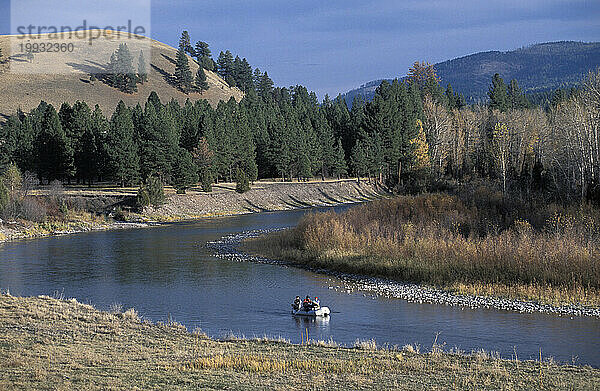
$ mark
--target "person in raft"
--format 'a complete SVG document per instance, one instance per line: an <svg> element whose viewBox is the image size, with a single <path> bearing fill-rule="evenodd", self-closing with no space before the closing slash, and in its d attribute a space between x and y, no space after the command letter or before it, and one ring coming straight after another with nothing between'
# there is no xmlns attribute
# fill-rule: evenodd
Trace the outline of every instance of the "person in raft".
<svg viewBox="0 0 600 391"><path fill-rule="evenodd" d="M292 308L296 311L300 309L301 304L301 300L300 296L296 296L296 297L292 305Z"/></svg>
<svg viewBox="0 0 600 391"><path fill-rule="evenodd" d="M313 303L309 296L307 295L302 304L304 310L306 311L310 311L313 307Z"/></svg>

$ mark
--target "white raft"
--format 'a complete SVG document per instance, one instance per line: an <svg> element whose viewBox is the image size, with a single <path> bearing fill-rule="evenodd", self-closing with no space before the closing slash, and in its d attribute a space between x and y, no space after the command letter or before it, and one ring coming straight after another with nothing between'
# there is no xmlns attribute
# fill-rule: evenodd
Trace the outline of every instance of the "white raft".
<svg viewBox="0 0 600 391"><path fill-rule="evenodd" d="M319 308L306 311L303 309L296 310L292 309L292 313L294 316L321 317L326 317L330 315L330 311L328 307L319 307Z"/></svg>

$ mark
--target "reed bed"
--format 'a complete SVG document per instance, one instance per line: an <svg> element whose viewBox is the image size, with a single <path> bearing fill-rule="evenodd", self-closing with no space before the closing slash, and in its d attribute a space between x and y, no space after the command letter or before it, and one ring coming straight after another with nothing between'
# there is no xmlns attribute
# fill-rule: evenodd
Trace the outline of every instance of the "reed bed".
<svg viewBox="0 0 600 391"><path fill-rule="evenodd" d="M600 210L588 205L566 207L528 203L510 203L493 194L475 193L468 196L441 194L428 194L416 196L400 196L392 199L380 200L352 208L342 213L328 212L311 214L304 217L295 229L274 233L245 244L245 250L306 265L340 271L433 285L462 293L530 299L553 304L579 303L595 306L600 305Z"/></svg>

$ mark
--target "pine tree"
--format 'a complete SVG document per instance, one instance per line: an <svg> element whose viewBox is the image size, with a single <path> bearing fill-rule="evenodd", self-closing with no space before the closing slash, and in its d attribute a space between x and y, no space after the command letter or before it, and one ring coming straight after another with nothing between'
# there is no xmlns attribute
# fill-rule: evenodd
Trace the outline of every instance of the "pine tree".
<svg viewBox="0 0 600 391"><path fill-rule="evenodd" d="M205 73L203 68L200 66L197 71L196 77L195 80L195 86L197 90L201 92L209 89L209 87Z"/></svg>
<svg viewBox="0 0 600 391"><path fill-rule="evenodd" d="M233 158L232 164L243 170L248 177L250 181L256 180L258 175L258 169L256 163L256 157L254 139L249 124L248 118L245 111L238 108L235 100L231 100L227 103L234 109L230 111L232 120L228 121L230 128L228 132L232 134Z"/></svg>
<svg viewBox="0 0 600 391"><path fill-rule="evenodd" d="M139 157L137 153L137 148L134 142L134 128L131 113L122 101L120 101L111 119L110 128L106 138L106 148L111 176L122 186L133 183L139 178Z"/></svg>
<svg viewBox="0 0 600 391"><path fill-rule="evenodd" d="M38 175L49 180L47 181L73 176L73 152L66 134L61 124L57 113L52 105L48 105L43 115L41 123L41 129L37 136L36 148L38 161L37 160Z"/></svg>
<svg viewBox="0 0 600 391"><path fill-rule="evenodd" d="M170 178L172 167L172 161L176 156L178 144L172 119L167 110L161 104L157 110L155 104L149 100L146 104L138 131L140 162L140 171L142 179L147 180L152 176L157 176L166 181Z"/></svg>
<svg viewBox="0 0 600 391"><path fill-rule="evenodd" d="M188 151L180 147L179 150L175 157L172 179L172 184L178 193L182 193L185 194L186 189L190 188L198 182L197 167L193 160L192 154Z"/></svg>
<svg viewBox="0 0 600 391"><path fill-rule="evenodd" d="M164 185L160 177L155 176L149 177L146 183L145 188L148 194L148 198L150 203L155 206L160 206L165 202Z"/></svg>
<svg viewBox="0 0 600 391"><path fill-rule="evenodd" d="M217 62L217 73L226 81L229 79L230 83L233 77L234 61L233 56L229 50L225 52L220 52ZM232 84L235 85L235 80Z"/></svg>
<svg viewBox="0 0 600 391"><path fill-rule="evenodd" d="M210 171L204 170L206 171L201 171L200 175L200 179L203 193L204 192L212 192L213 179L212 175Z"/></svg>
<svg viewBox="0 0 600 391"><path fill-rule="evenodd" d="M259 96L260 96L264 99L272 99L273 95L272 96L273 90L273 82L269 77L267 72L264 72L261 77L260 80L257 91Z"/></svg>
<svg viewBox="0 0 600 391"><path fill-rule="evenodd" d="M91 111L85 102L78 101L73 105L72 124L72 128L70 132L71 144L74 150L74 160L75 170L78 181L81 179L91 181L91 178L94 173L91 169L96 163L97 156L95 136L92 131L92 122Z"/></svg>
<svg viewBox="0 0 600 391"><path fill-rule="evenodd" d="M140 51L140 54L138 60L138 78L141 83L147 82L148 78L146 63L144 56L143 51Z"/></svg>
<svg viewBox="0 0 600 391"><path fill-rule="evenodd" d="M381 149L386 168L384 176L390 186L394 186L400 182L405 168L410 167L413 157L411 140L417 135L416 120L419 116L421 100L419 90L415 84L411 85L408 92L405 85L394 80L392 84L385 81L377 88L374 100L365 106L364 120L361 128L373 141L377 136L381 143ZM370 163L368 167L374 167ZM369 146L365 145L365 149Z"/></svg>
<svg viewBox="0 0 600 391"><path fill-rule="evenodd" d="M225 81L229 87L236 87L237 85L235 79L232 75L228 75L225 77Z"/></svg>
<svg viewBox="0 0 600 391"><path fill-rule="evenodd" d="M489 105L491 109L495 109L503 112L507 111L509 107L509 103L507 89L506 85L503 80L497 72L492 79L492 83L489 89L488 94L490 100Z"/></svg>
<svg viewBox="0 0 600 391"><path fill-rule="evenodd" d="M111 56L110 62L107 66L109 80L112 86L119 89L125 93L132 93L138 90L136 84L138 80L133 67L133 57L128 48L126 43L121 43L118 49Z"/></svg>
<svg viewBox="0 0 600 391"><path fill-rule="evenodd" d="M358 139L355 145L352 150L351 161L353 171L357 178L357 181L360 182L360 177L364 176L368 171L368 163L366 151L362 141Z"/></svg>
<svg viewBox="0 0 600 391"><path fill-rule="evenodd" d="M22 171L35 171L37 168L37 152L36 143L37 137L41 129L41 112L40 106L34 109L29 116L23 116L21 121L19 114L8 119L7 125L8 137L1 137L5 142L1 143L2 147L8 147L12 154L12 159Z"/></svg>
<svg viewBox="0 0 600 391"><path fill-rule="evenodd" d="M156 111L160 110L163 106L158 95L155 91L152 91L148 97L147 102L148 103L152 104L155 110Z"/></svg>
<svg viewBox="0 0 600 391"><path fill-rule="evenodd" d="M197 41L195 45L195 56L198 63L200 64L202 59L206 54L207 51L210 52L209 45L205 42L201 41Z"/></svg>
<svg viewBox="0 0 600 391"><path fill-rule="evenodd" d="M179 43L179 48L181 48L184 52L190 54L193 58L196 55L194 49L191 44L190 37L188 31L183 30Z"/></svg>
<svg viewBox="0 0 600 391"><path fill-rule="evenodd" d="M331 169L332 174L339 179L341 177L347 175L347 166L345 158L345 153L340 140L338 139L335 146L334 151L335 152L334 157L333 163Z"/></svg>
<svg viewBox="0 0 600 391"><path fill-rule="evenodd" d="M354 112L352 119L345 101L340 94L332 101L327 98L323 102L322 107L328 122L334 131L334 137L340 139L347 157L351 157L351 150L355 143L356 139L356 133L362 121L362 114L358 113L364 113L364 101L355 99L352 108ZM357 121L355 124L353 121Z"/></svg>
<svg viewBox="0 0 600 391"><path fill-rule="evenodd" d="M262 73L259 68L257 68L254 70L253 77L253 83L256 94L257 93L260 97L259 88L262 76Z"/></svg>
<svg viewBox="0 0 600 391"><path fill-rule="evenodd" d="M516 79L512 79L508 86L507 91L507 98L508 104L510 109L522 109L530 107L530 102L520 88Z"/></svg>
<svg viewBox="0 0 600 391"><path fill-rule="evenodd" d="M18 154L17 152L23 140L20 138L23 124L17 115L11 115L5 124L0 125L0 140L4 140L0 145L0 169L1 169L12 162L18 162Z"/></svg>
<svg viewBox="0 0 600 391"><path fill-rule="evenodd" d="M218 105L215 114L214 126L211 133L206 135L210 148L215 153L214 168L215 179L222 178L232 181L233 169L233 134L228 130L233 129L234 125L230 123L231 117L228 113L229 109L226 102L221 101Z"/></svg>
<svg viewBox="0 0 600 391"><path fill-rule="evenodd" d="M242 89L241 84L243 70L242 67L242 61L240 57L236 56L234 60L233 65L232 74L235 85Z"/></svg>
<svg viewBox="0 0 600 391"><path fill-rule="evenodd" d="M240 65L239 74L238 85L243 91L247 93L254 89L252 69L251 65L247 62L246 58L243 58Z"/></svg>
<svg viewBox="0 0 600 391"><path fill-rule="evenodd" d="M408 84L417 87L422 97L429 95L440 103L443 91L438 84L441 80L437 74L433 64L426 62L418 62L417 60L409 70L408 75Z"/></svg>
<svg viewBox="0 0 600 391"><path fill-rule="evenodd" d="M212 71L214 70L214 62L212 59L212 54L209 47L208 43L201 41L197 41L195 48L195 52L198 63L201 66L205 69Z"/></svg>
<svg viewBox="0 0 600 391"><path fill-rule="evenodd" d="M237 169L236 176L236 192L240 193L244 193L250 190L250 186L249 179L245 172L241 169Z"/></svg>
<svg viewBox="0 0 600 391"><path fill-rule="evenodd" d="M95 149L96 154L96 158L93 164L89 166L89 175L91 179L94 175L100 178L105 175L108 177L112 176L108 170L110 166L107 149L108 146L107 141L107 137L110 130L110 123L104 115L98 105L96 105L92 113L91 124L90 129L91 127L90 143L91 141L92 137L96 144L95 148L90 144L89 148L91 152Z"/></svg>
<svg viewBox="0 0 600 391"><path fill-rule="evenodd" d="M197 146L193 152L193 157L200 174L200 179L202 183L202 188L204 192L212 192L214 157L214 152L210 148L209 143L206 137L201 137Z"/></svg>
<svg viewBox="0 0 600 391"><path fill-rule="evenodd" d="M178 50L176 58L175 77L176 86L182 91L186 93L189 92L192 87L193 79L191 71L189 65L187 56L185 53L184 49L181 45Z"/></svg>

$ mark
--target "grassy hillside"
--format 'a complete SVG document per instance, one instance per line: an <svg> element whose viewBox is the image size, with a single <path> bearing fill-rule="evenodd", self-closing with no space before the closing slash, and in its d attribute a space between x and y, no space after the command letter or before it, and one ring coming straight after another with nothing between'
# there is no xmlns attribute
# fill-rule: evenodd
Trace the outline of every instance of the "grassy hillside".
<svg viewBox="0 0 600 391"><path fill-rule="evenodd" d="M487 93L493 74L498 73L507 82L512 79L516 79L523 90L528 93L542 92L562 87L569 87L577 85L584 75L600 66L600 43L564 42L555 42L538 44L516 50L504 52L496 51L482 52L462 57L436 64L435 67L442 80L441 85L452 84L454 91L462 93L470 103L487 99ZM348 92L343 96L350 105L355 97L359 95L368 100L373 98L375 90L382 79L363 84L360 88Z"/></svg>
<svg viewBox="0 0 600 391"><path fill-rule="evenodd" d="M35 107L43 100L58 107L64 102L72 103L78 100L84 100L91 106L98 104L105 114L111 115L120 99L128 105L134 105L138 102L144 102L152 91L156 91L163 102L175 99L182 103L187 99L194 100L205 99L215 106L220 100L229 100L232 96L239 100L244 95L238 88L231 88L215 73L206 70L209 89L201 94L197 93L184 94L173 86L171 80L175 67L176 49L160 42L151 39L152 57L147 65L148 75L148 82L138 85L138 92L131 94L124 93L98 80L92 83L89 78L90 74L103 72L103 64L88 60L84 52L77 50L71 53L52 53L53 67L47 74L20 74L10 70L11 62L22 61L18 54L10 55L10 36L0 36L0 47L4 56L0 59L0 85L2 89L0 96L0 122L20 108L26 112ZM94 50L99 51L106 50L108 63L111 51L102 47L105 43L101 40L94 42ZM190 66L194 76L198 68L195 60L189 58ZM137 66L137 53L134 53L134 67Z"/></svg>

